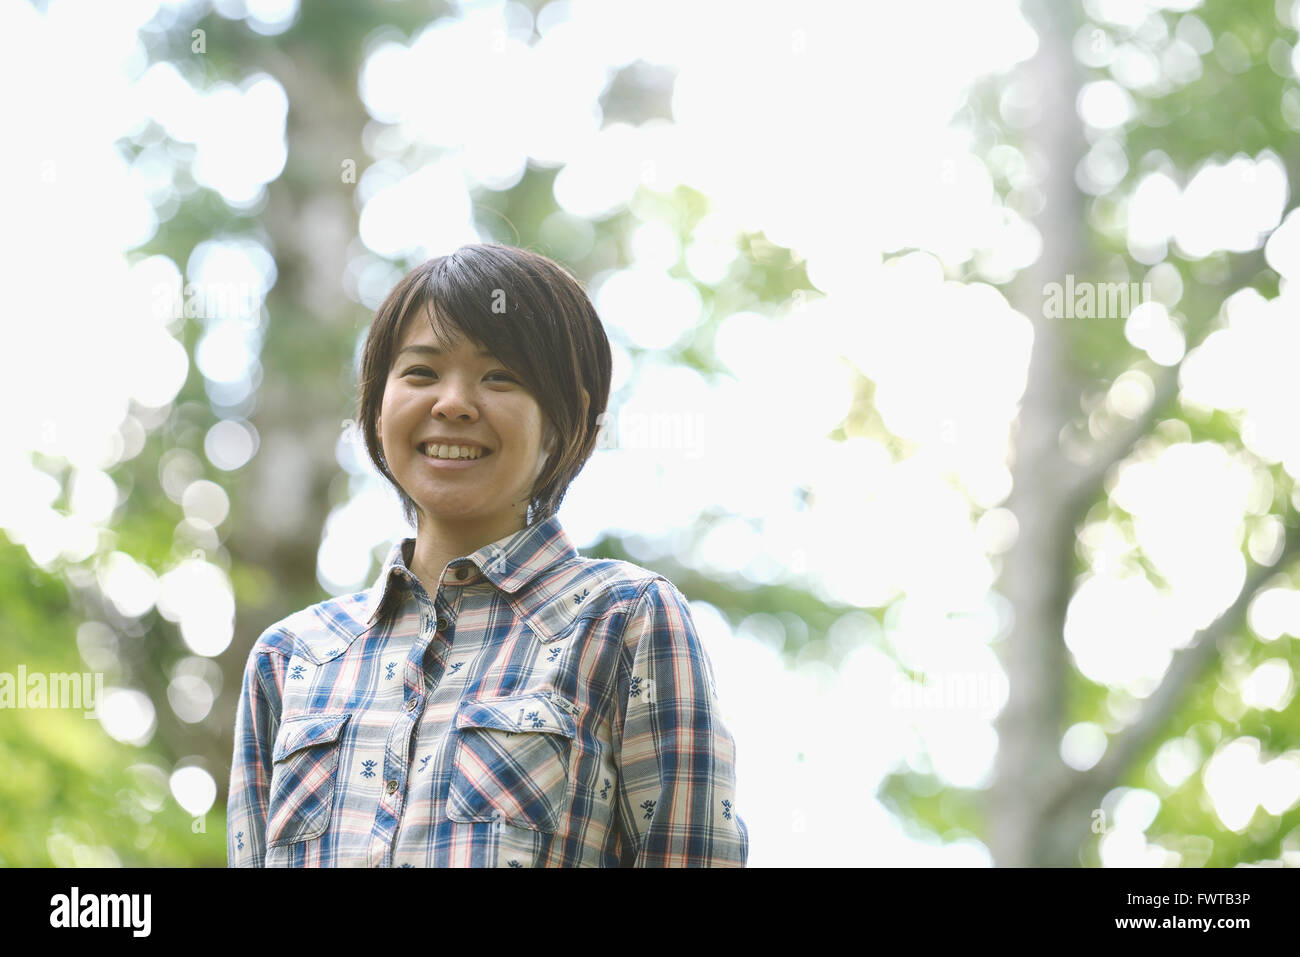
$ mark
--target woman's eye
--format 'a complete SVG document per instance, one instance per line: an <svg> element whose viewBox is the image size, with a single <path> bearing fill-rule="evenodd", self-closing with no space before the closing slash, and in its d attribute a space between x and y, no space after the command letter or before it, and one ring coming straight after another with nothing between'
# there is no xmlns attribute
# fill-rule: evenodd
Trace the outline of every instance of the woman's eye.
<svg viewBox="0 0 1300 957"><path fill-rule="evenodd" d="M403 377L413 375L423 377L432 377L436 375L433 371L426 367L419 366L409 368L402 373ZM515 377L503 371L497 371L486 374L485 378L494 379L499 381L514 382L518 381Z"/></svg>

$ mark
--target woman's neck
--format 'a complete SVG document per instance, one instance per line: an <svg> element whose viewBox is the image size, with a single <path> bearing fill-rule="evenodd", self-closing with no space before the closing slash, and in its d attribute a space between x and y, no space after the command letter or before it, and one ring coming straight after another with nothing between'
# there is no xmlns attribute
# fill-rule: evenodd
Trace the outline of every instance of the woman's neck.
<svg viewBox="0 0 1300 957"><path fill-rule="evenodd" d="M515 533L525 527L523 516L517 516L517 521L494 528L479 526L473 528L457 527L441 522L436 525L421 519L413 550L411 570L422 583L431 598L435 597L445 569L450 562Z"/></svg>

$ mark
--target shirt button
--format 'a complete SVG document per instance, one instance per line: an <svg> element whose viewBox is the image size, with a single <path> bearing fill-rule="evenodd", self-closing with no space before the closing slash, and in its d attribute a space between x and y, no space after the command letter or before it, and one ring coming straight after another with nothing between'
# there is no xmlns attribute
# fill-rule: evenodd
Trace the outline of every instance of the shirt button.
<svg viewBox="0 0 1300 957"><path fill-rule="evenodd" d="M461 566L456 569L454 573L456 578L463 581L465 579L469 576L470 572L469 568L465 566Z"/></svg>
<svg viewBox="0 0 1300 957"><path fill-rule="evenodd" d="M418 703L418 699L412 698L407 702L406 709L408 712L413 711L416 709Z"/></svg>
<svg viewBox="0 0 1300 957"><path fill-rule="evenodd" d="M446 630L448 623L445 618L441 617L437 619L436 630L440 632Z"/></svg>
<svg viewBox="0 0 1300 957"><path fill-rule="evenodd" d="M392 779L386 783L386 790L389 795L395 793L398 787L398 780Z"/></svg>

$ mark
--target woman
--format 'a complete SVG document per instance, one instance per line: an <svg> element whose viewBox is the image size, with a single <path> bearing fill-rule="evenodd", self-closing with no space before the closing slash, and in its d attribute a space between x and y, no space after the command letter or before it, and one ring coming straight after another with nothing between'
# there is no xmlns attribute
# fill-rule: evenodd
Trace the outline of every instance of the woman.
<svg viewBox="0 0 1300 957"><path fill-rule="evenodd" d="M417 534L393 547L372 589L298 611L265 631L249 654L237 716L228 810L228 859L230 866L745 866L748 832L736 809L733 739L719 718L712 668L682 594L665 578L631 563L580 557L555 516L566 490L594 450L611 382L611 352L599 318L580 284L559 265L535 253L493 244L468 246L420 265L401 280L378 309L363 350L358 418L370 458L396 491Z"/></svg>

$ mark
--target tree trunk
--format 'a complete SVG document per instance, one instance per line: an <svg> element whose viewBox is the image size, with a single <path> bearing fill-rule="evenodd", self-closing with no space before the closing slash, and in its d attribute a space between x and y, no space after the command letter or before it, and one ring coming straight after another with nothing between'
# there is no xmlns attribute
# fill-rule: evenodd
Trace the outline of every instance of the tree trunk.
<svg viewBox="0 0 1300 957"><path fill-rule="evenodd" d="M1070 464L1064 457L1059 436L1078 408L1075 383L1061 321L1044 316L1043 289L1047 282L1060 282L1083 261L1084 207L1073 174L1086 148L1075 103L1080 84L1071 43L1076 26L1071 5L1044 2L1024 5L1039 38L1038 51L1025 66L1026 77L1038 95L1038 117L1024 145L1046 159L1045 204L1036 224L1044 243L1039 261L1021 273L1013 291L1013 305L1034 323L1034 338L1027 379L1015 430L1012 467L1013 489L1006 505L1019 523L1019 536L1004 558L998 588L1014 608L1014 624L998 650L1010 684L1009 698L996 723L999 747L986 808L988 845L998 866L1057 866L1077 863L1068 841L1063 846L1052 834L1059 826L1045 811L1067 770L1059 753L1068 658L1063 639L1064 617L1072 589L1075 528L1067 503Z"/></svg>
<svg viewBox="0 0 1300 957"><path fill-rule="evenodd" d="M356 397L345 390L348 363L364 316L361 307L344 295L343 278L349 247L357 234L357 212L353 205L354 184L341 181L342 162L351 159L359 172L367 165L360 134L368 118L356 92L357 64L345 72L327 73L310 56L280 57L265 65L289 94L290 110L287 122L288 158L285 172L269 186L270 200L262 219L278 270L278 280L267 300L269 319L262 353L263 377L253 422L260 435L260 450L238 475L231 534L226 544L235 563L261 570L266 586L263 603L248 595L239 603L233 647L220 659L224 667L223 695L213 711L221 719L220 768L228 771L235 709L247 652L264 629L280 618L318 600L320 592L315 573L322 531L331 506L330 485L341 470L334 454L344 418L349 418ZM229 778L219 781L222 801Z"/></svg>

